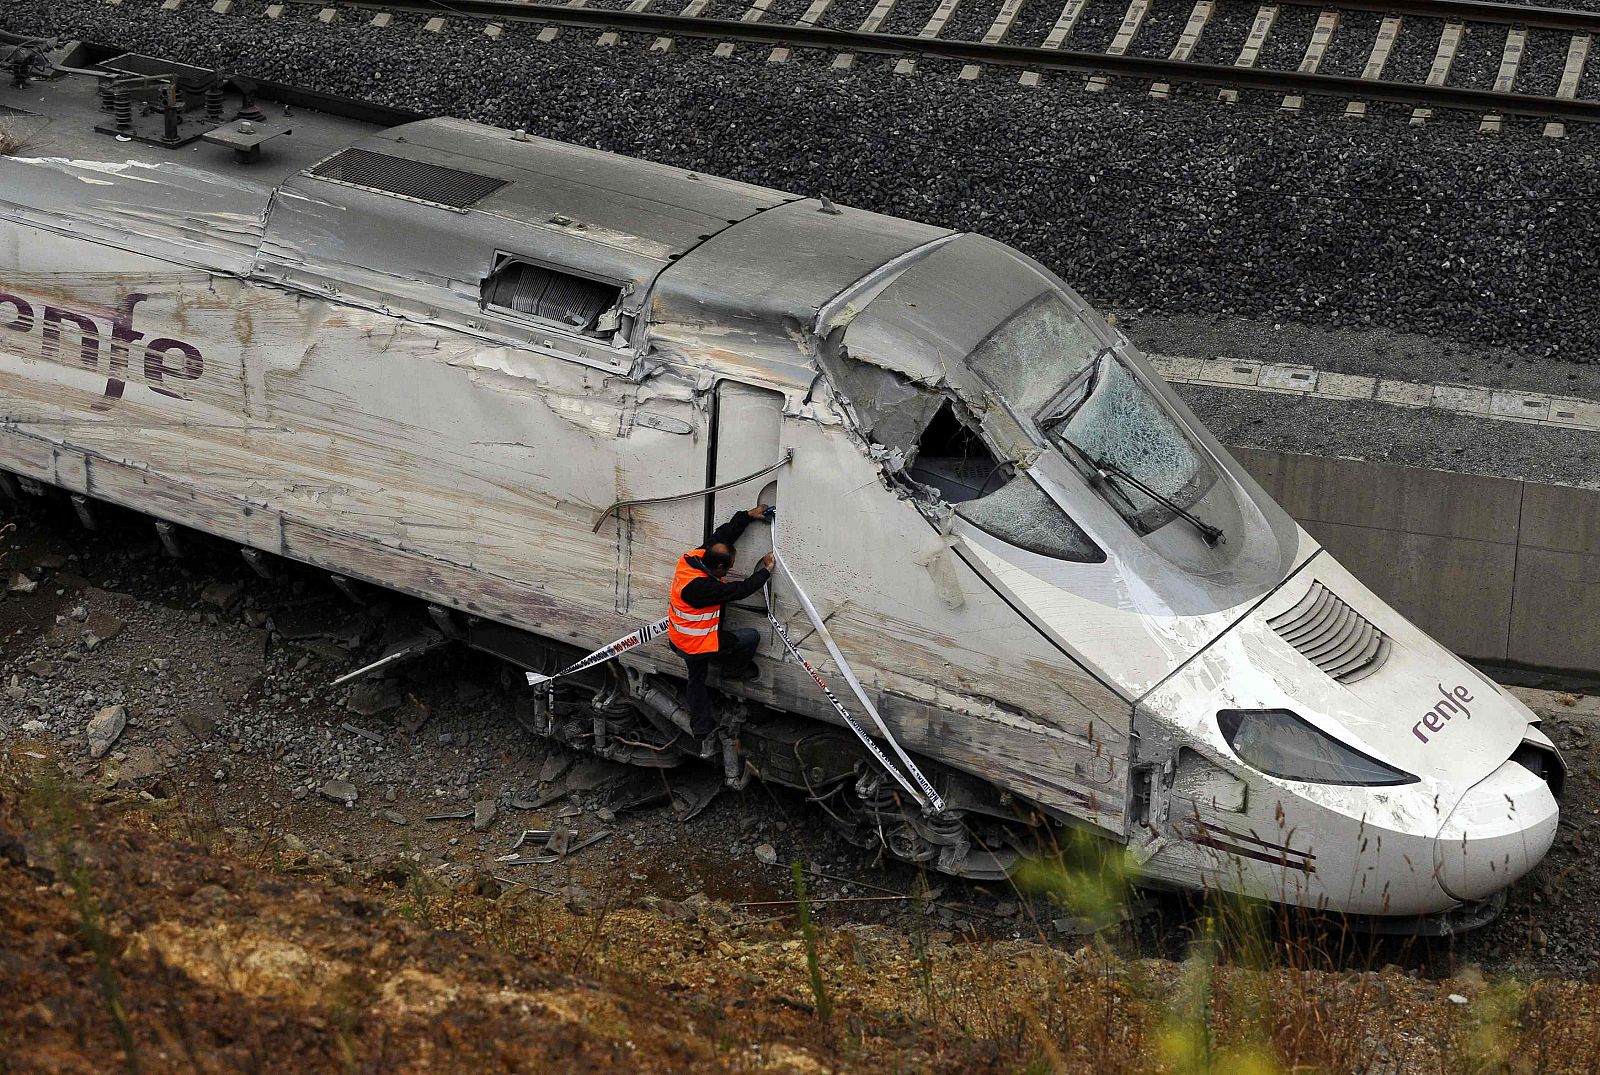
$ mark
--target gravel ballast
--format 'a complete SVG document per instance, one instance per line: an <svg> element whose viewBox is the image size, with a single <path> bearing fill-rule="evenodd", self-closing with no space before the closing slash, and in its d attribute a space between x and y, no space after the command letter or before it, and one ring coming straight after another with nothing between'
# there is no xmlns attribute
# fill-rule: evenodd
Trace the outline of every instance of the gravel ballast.
<svg viewBox="0 0 1600 1075"><path fill-rule="evenodd" d="M1047 78L1038 89L1020 88L1011 72L996 67L974 84L943 77L893 77L877 59L840 74L818 60L769 66L763 49L745 49L725 62L683 40L679 54L648 53L642 34L611 50L593 49L578 34L541 46L532 28L511 27L496 41L461 19L442 35L352 23L327 28L308 15L269 21L250 14L220 17L198 7L168 13L149 0L113 7L85 0L14 0L4 21L13 29L61 33L429 112L461 116L642 157L993 236L1040 258L1104 309L1295 320L1337 327L1378 326L1588 362L1600 353L1600 324L1594 317L1600 223L1589 209L1600 185L1593 132L1574 124L1566 141L1541 139L1537 122L1511 121L1499 137L1477 136L1476 117L1443 117L1422 128L1378 116L1354 125L1335 115L1280 116L1272 94L1219 109L1205 92L1152 103L1142 93L1083 95L1081 75ZM1086 14L1118 17L1118 5L1097 0Z"/></svg>
<svg viewBox="0 0 1600 1075"><path fill-rule="evenodd" d="M1469 23L1449 72L1449 85L1474 89L1492 89L1497 77L1508 35L1507 27Z"/></svg>

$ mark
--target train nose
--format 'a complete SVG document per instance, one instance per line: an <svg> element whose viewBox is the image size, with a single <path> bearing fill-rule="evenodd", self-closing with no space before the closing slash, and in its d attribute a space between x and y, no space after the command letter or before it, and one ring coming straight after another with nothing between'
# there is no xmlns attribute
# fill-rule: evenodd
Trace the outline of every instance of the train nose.
<svg viewBox="0 0 1600 1075"><path fill-rule="evenodd" d="M1514 757L1470 789L1445 821L1437 839L1436 852L1439 884L1453 898L1464 901L1481 900L1499 892L1531 870L1547 852L1555 836L1559 815L1556 794L1546 779Z"/></svg>

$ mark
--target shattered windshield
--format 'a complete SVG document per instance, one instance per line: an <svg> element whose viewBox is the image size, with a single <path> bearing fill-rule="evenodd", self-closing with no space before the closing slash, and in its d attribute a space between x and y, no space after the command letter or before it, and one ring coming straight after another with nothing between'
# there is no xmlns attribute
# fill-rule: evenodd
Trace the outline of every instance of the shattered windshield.
<svg viewBox="0 0 1600 1075"><path fill-rule="evenodd" d="M1216 482L1216 474L1161 403L1061 295L1052 291L1039 295L1002 323L968 356L969 367L1011 404L1018 416L1033 417L1058 449L1069 446L1110 477L1104 487L1109 500L1137 531L1148 534L1187 512Z"/></svg>
<svg viewBox="0 0 1600 1075"><path fill-rule="evenodd" d="M983 530L1012 545L1043 555L1070 561L1096 563L1106 560L1106 553L1062 509L1051 497L1030 478L1019 474L1001 488L978 499L969 500L955 506L957 515Z"/></svg>
<svg viewBox="0 0 1600 1075"><path fill-rule="evenodd" d="M1103 346L1093 329L1058 295L1048 291L1021 308L982 342L968 357L969 367L1010 403L1018 414L1031 415L1052 399L1093 361Z"/></svg>
<svg viewBox="0 0 1600 1075"><path fill-rule="evenodd" d="M1039 423L1048 437L1060 447L1076 449L1088 462L1110 476L1106 484L1109 500L1137 530L1147 534L1178 517L1200 500L1218 479L1214 471L1166 409L1119 357L1106 350L1080 379L1040 412Z"/></svg>

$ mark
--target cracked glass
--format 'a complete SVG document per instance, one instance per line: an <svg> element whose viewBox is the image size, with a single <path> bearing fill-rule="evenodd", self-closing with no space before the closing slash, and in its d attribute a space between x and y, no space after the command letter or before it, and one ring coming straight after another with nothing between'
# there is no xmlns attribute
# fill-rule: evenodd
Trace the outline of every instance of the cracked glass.
<svg viewBox="0 0 1600 1075"><path fill-rule="evenodd" d="M1103 346L1095 331L1056 294L1049 291L1019 309L977 347L968 358L970 368L1006 399L1018 414L1033 415L1091 363Z"/></svg>
<svg viewBox="0 0 1600 1075"><path fill-rule="evenodd" d="M1136 530L1146 534L1165 525L1200 500L1216 481L1216 473L1161 403L1121 359L1106 351L1092 371L1060 401L1049 408L1051 415L1041 420L1049 436L1059 444L1069 445L1096 467L1109 473L1106 483L1110 501Z"/></svg>
<svg viewBox="0 0 1600 1075"><path fill-rule="evenodd" d="M964 502L956 506L957 515L988 533L1014 546L1043 555L1064 560L1093 563L1105 561L1107 555L1036 482L1025 476L1019 475L998 490L978 499Z"/></svg>

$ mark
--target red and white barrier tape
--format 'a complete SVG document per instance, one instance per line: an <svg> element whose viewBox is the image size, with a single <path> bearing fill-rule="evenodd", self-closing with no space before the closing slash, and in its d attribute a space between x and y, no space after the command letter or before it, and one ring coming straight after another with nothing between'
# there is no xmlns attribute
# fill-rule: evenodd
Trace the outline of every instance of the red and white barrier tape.
<svg viewBox="0 0 1600 1075"><path fill-rule="evenodd" d="M542 675L531 672L526 673L527 681L530 686L539 686L568 675L576 673L606 662L667 632L669 620L664 617L658 621L641 627L629 634L589 654L578 661L551 675Z"/></svg>

